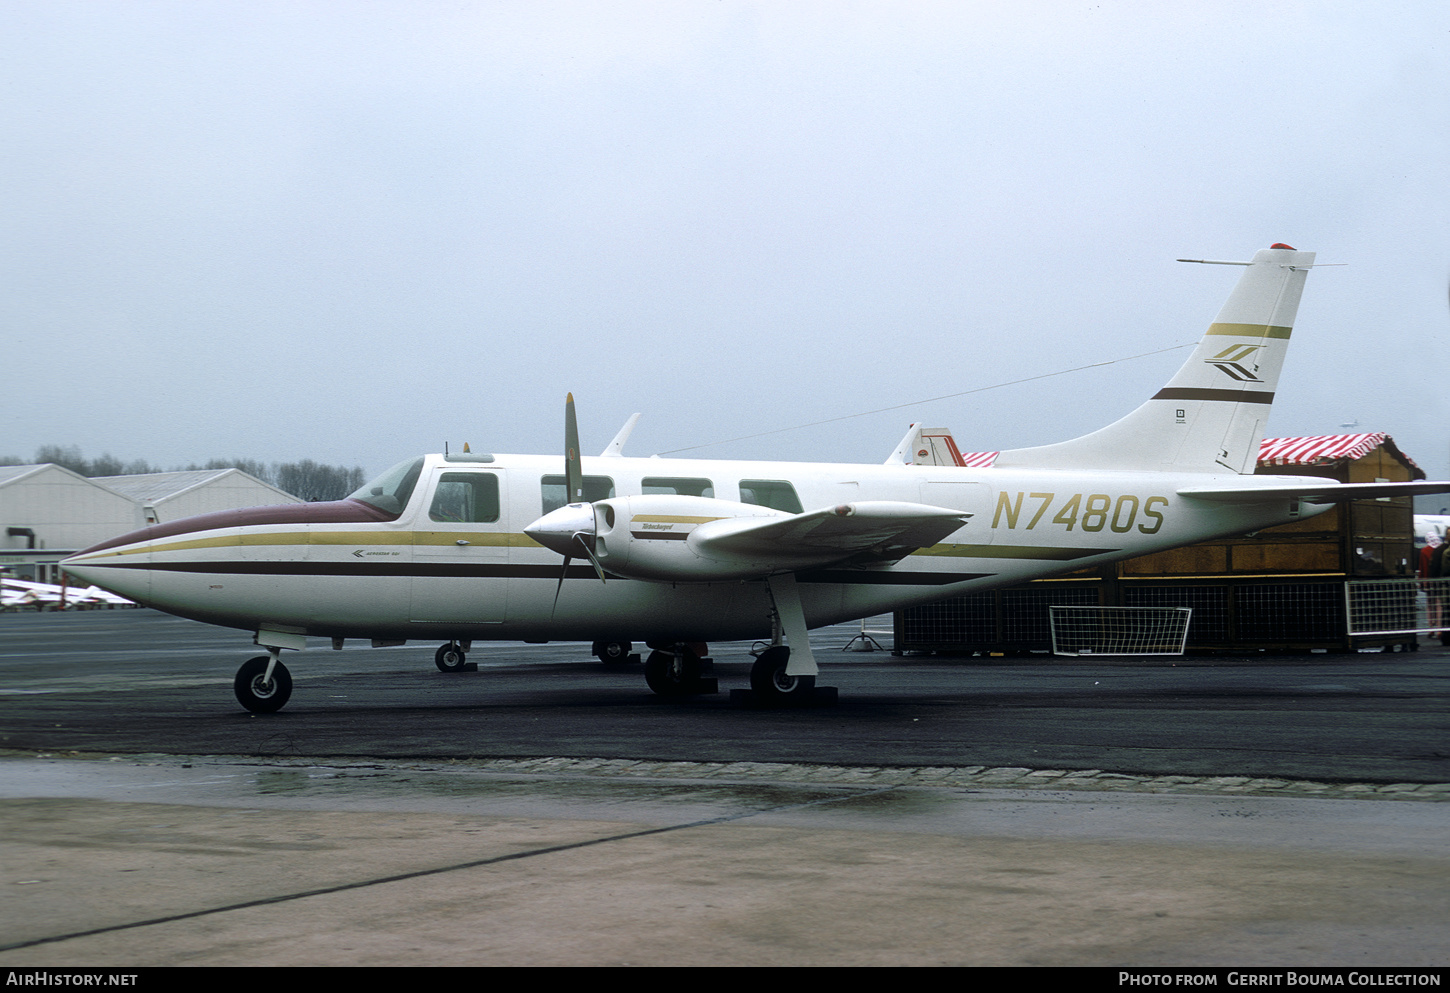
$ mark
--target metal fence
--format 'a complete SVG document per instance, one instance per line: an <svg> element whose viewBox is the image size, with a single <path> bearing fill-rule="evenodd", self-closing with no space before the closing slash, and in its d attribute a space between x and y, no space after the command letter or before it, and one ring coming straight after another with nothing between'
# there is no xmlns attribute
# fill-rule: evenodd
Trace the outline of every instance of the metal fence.
<svg viewBox="0 0 1450 993"><path fill-rule="evenodd" d="M1347 581L1344 587L1348 635L1403 635L1438 632L1450 629L1450 579L1391 579L1383 580Z"/></svg>
<svg viewBox="0 0 1450 993"><path fill-rule="evenodd" d="M1186 607L1120 607L1051 605L1049 609L1053 653L1057 655L1128 655L1137 656L1160 655L1180 655L1184 653L1192 610Z"/></svg>
<svg viewBox="0 0 1450 993"><path fill-rule="evenodd" d="M1414 649L1418 635L1442 632L1450 640L1450 581L1390 578L1361 580L1329 575L1292 577L1208 578L1190 582L1150 580L1106 584L1098 580L1047 581L969 594L897 612L894 643L898 651L989 652L1026 653L1053 649L1051 609L1058 607L1191 608L1192 620L1185 647L1208 651L1269 650L1273 651L1348 650L1371 648Z"/></svg>

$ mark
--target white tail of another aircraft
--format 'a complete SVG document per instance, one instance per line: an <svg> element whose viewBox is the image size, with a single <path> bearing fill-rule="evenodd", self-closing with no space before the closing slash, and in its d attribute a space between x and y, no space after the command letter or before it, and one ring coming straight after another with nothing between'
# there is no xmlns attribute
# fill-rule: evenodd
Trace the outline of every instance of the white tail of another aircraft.
<svg viewBox="0 0 1450 993"><path fill-rule="evenodd" d="M1101 469L1252 473L1308 271L1316 255L1280 245L1257 252L1251 263L1228 263L1247 266L1238 284L1194 352L1165 387L1132 413L1105 428L1064 443L1000 452L994 465L999 468Z"/></svg>

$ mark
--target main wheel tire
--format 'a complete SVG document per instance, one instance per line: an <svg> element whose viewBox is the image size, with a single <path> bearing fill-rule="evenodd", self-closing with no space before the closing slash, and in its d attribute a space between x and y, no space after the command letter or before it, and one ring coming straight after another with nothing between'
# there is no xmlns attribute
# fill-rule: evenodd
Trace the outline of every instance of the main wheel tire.
<svg viewBox="0 0 1450 993"><path fill-rule="evenodd" d="M271 682L264 682L270 656L259 656L249 660L240 667L234 681L234 690L236 697L243 707L252 713L272 713L281 709L289 699L292 689L292 682L289 671L280 661L273 668Z"/></svg>
<svg viewBox="0 0 1450 993"><path fill-rule="evenodd" d="M695 692L699 681L701 667L699 658L687 648L679 646L672 651L660 650L652 652L646 661L645 670L646 681L651 690L662 696L679 696Z"/></svg>
<svg viewBox="0 0 1450 993"><path fill-rule="evenodd" d="M751 688L763 700L770 703L796 702L810 697L815 687L815 676L793 676L785 673L790 653L788 646L774 646L761 653L751 670Z"/></svg>
<svg viewBox="0 0 1450 993"><path fill-rule="evenodd" d="M622 665L628 662L633 643L626 641L596 641L593 645L593 653L605 666Z"/></svg>
<svg viewBox="0 0 1450 993"><path fill-rule="evenodd" d="M446 673L455 673L463 671L466 662L466 658L462 648L452 642L441 646L435 654L435 664L439 671Z"/></svg>

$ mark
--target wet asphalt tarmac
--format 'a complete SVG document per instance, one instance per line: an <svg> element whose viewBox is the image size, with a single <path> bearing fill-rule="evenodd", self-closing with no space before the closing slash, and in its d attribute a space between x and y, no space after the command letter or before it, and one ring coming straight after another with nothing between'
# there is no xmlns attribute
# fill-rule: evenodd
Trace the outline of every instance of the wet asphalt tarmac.
<svg viewBox="0 0 1450 993"><path fill-rule="evenodd" d="M0 747L47 751L413 758L588 757L691 761L758 761L869 765L1025 766L1165 775L1250 775L1333 781L1450 783L1450 658L1440 649L1415 653L1185 658L1127 662L1033 659L909 658L840 651L854 632L848 624L815 632L812 640L824 668L819 682L839 688L838 704L804 710L759 710L732 700L730 690L748 688L749 644L712 645L721 693L669 702L647 691L639 665L606 670L578 644L478 644L469 657L480 671L448 675L435 670L432 644L374 650L356 642L337 652L316 638L305 652L284 654L296 684L288 707L275 715L250 715L235 702L230 684L238 664L257 653L246 634L138 609L81 613L0 615Z"/></svg>
<svg viewBox="0 0 1450 993"><path fill-rule="evenodd" d="M234 668L252 653L246 635L142 611L0 615L0 894L0 964L670 964L1445 965L1450 954L1450 734L1450 661L1442 652L1127 662L910 658L838 652L854 630L826 628L812 639L839 703L802 711L755 710L727 693L748 684L748 645L711 646L723 693L672 703L647 693L638 667L604 670L579 646L478 645L479 672L446 676L432 668L432 645L288 654L297 688L281 714L250 716L230 696Z"/></svg>

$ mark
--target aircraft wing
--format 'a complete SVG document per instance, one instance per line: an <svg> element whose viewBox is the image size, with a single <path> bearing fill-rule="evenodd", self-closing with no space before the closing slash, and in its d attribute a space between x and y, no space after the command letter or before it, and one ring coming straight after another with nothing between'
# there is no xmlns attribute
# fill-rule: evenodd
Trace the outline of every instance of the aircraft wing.
<svg viewBox="0 0 1450 993"><path fill-rule="evenodd" d="M725 518L701 524L690 535L688 544L696 553L707 558L752 562L786 569L830 564L864 553L883 559L898 558L916 549L931 546L962 527L972 515L961 511L913 503L889 501L859 501L785 517Z"/></svg>
<svg viewBox="0 0 1450 993"><path fill-rule="evenodd" d="M1178 495L1187 498L1222 503L1258 503L1277 498L1297 498L1311 503L1328 504L1362 499L1379 498L1450 492L1450 481L1350 483L1344 484L1325 479L1308 479L1302 484L1279 484L1267 486L1248 486L1229 488L1187 487L1177 490Z"/></svg>
<svg viewBox="0 0 1450 993"><path fill-rule="evenodd" d="M94 602L98 601L118 605L134 605L134 601L109 592L93 585L86 588L78 590L72 587L70 591L70 598L75 602Z"/></svg>

